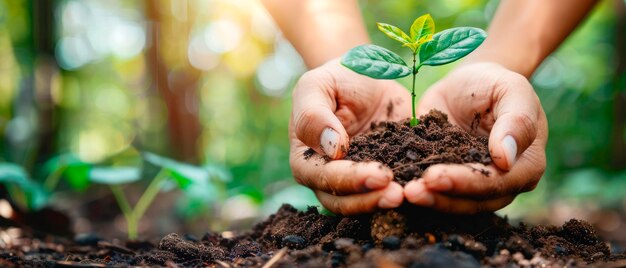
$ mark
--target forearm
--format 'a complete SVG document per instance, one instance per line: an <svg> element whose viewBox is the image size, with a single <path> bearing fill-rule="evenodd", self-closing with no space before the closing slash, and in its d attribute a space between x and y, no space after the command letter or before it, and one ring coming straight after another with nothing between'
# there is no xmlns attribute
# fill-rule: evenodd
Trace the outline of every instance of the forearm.
<svg viewBox="0 0 626 268"><path fill-rule="evenodd" d="M525 76L530 77L543 60L554 51L573 30L593 7L597 0L502 0L494 18L491 23L488 32L488 36L484 43L473 53L464 62L490 61L501 64L509 69Z"/></svg>
<svg viewBox="0 0 626 268"><path fill-rule="evenodd" d="M361 44L370 43L356 0L263 0L264 4L282 31L284 35L294 46L301 55L309 68L313 68L321 65L329 60L340 56L353 47Z"/></svg>

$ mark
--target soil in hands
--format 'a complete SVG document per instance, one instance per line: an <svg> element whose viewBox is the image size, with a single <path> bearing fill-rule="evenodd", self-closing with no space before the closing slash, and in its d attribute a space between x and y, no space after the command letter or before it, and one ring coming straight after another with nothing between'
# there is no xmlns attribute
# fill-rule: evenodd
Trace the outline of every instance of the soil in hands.
<svg viewBox="0 0 626 268"><path fill-rule="evenodd" d="M371 132L354 137L351 141L349 150L345 159L358 162L375 161L383 163L392 169L396 181L403 185L407 182L420 177L426 168L432 165L442 163L473 163L490 164L491 160L487 146L488 138L484 136L474 136L459 127L448 122L447 115L437 110L432 110L427 114L419 118L421 122L417 127L410 127L408 119L402 122L384 122L372 125ZM485 171L475 170L479 172Z"/></svg>

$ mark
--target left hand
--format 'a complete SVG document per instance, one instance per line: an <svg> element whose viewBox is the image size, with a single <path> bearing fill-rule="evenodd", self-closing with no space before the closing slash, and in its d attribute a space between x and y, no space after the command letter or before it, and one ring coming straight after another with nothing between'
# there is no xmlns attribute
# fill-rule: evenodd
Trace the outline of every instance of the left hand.
<svg viewBox="0 0 626 268"><path fill-rule="evenodd" d="M538 98L533 88L526 78L496 63L469 63L455 70L425 92L418 106L418 114L424 114L434 108L446 113L451 123L469 131L476 114L480 112L480 123L474 134L489 136L489 149L493 162L487 166L480 164L440 164L431 166L424 172L422 179L409 182L404 189L405 198L411 203L450 213L470 214L485 211L495 211L511 203L517 194L534 189L543 174L546 164L545 148L548 136L547 120ZM489 176L475 170L488 170Z"/></svg>

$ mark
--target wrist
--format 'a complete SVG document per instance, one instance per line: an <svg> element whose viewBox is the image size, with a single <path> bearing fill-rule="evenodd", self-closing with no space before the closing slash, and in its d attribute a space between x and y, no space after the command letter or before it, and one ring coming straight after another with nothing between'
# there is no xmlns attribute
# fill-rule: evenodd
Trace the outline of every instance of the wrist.
<svg viewBox="0 0 626 268"><path fill-rule="evenodd" d="M491 39L488 37L486 41L475 51L471 54L463 61L462 65L480 62L490 62L498 64L512 71L520 74L529 79L543 60L541 49L541 43L532 41L531 39L527 39L522 42L517 42L517 40L498 40L495 38Z"/></svg>

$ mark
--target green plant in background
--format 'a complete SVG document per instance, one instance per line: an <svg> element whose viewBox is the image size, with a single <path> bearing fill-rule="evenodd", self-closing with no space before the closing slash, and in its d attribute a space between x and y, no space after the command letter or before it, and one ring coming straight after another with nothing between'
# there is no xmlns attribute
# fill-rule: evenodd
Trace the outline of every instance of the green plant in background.
<svg viewBox="0 0 626 268"><path fill-rule="evenodd" d="M36 210L45 206L49 198L49 192L40 184L33 180L23 167L13 163L5 162L0 164L0 182L5 188L13 201L21 207L30 210Z"/></svg>
<svg viewBox="0 0 626 268"><path fill-rule="evenodd" d="M182 163L154 154L145 152L143 155L144 162L149 163L159 168L158 172L153 178L140 197L133 208L123 192L123 186L136 181L142 178L142 168L129 166L121 167L91 167L89 174L90 182L108 185L127 222L128 239L136 239L138 235L138 225L139 221L143 216L160 191L168 188L168 182L173 182L175 186L191 195L198 194L211 197L215 199L219 192L217 188L228 180L228 177L211 167L200 167Z"/></svg>
<svg viewBox="0 0 626 268"><path fill-rule="evenodd" d="M435 24L429 13L416 19L411 26L409 35L397 27L386 23L377 23L378 28L389 37L403 44L402 46L410 49L413 56L413 63L410 68L400 56L385 48L371 44L355 47L342 57L341 64L356 72L377 79L398 79L412 74L412 86L411 90L412 104L412 117L410 121L411 127L419 124L415 110L415 78L420 68L425 65L436 66L451 63L467 55L479 46L486 37L486 33L481 29L470 27L460 27L448 29L435 34Z"/></svg>
<svg viewBox="0 0 626 268"><path fill-rule="evenodd" d="M200 167L178 162L152 153L143 152L143 166L99 166L82 161L73 154L62 154L49 159L42 167L39 179L32 179L31 175L20 165L7 162L0 163L0 184L4 185L15 203L28 210L37 210L49 204L51 195L56 191L60 181L64 180L71 190L75 192L82 192L93 184L108 185L121 211L127 222L127 230L129 239L136 239L138 234L138 223L154 200L160 191L177 188L184 192L183 197L189 201L207 206L222 198L225 193L226 184L230 179L228 173L215 166L206 166ZM124 192L123 187L128 185L148 176L150 167L156 167L158 171L143 192L135 205L131 206ZM204 207L197 208L191 213L198 213L204 211Z"/></svg>
<svg viewBox="0 0 626 268"><path fill-rule="evenodd" d="M50 197L57 187L63 177L72 191L83 192L89 185L88 173L91 165L82 161L77 157L71 154L61 154L50 159L43 164L41 169L29 173L23 166L14 163L6 162L0 163L0 182L7 190L12 200L20 207L29 210L37 210L49 203Z"/></svg>

